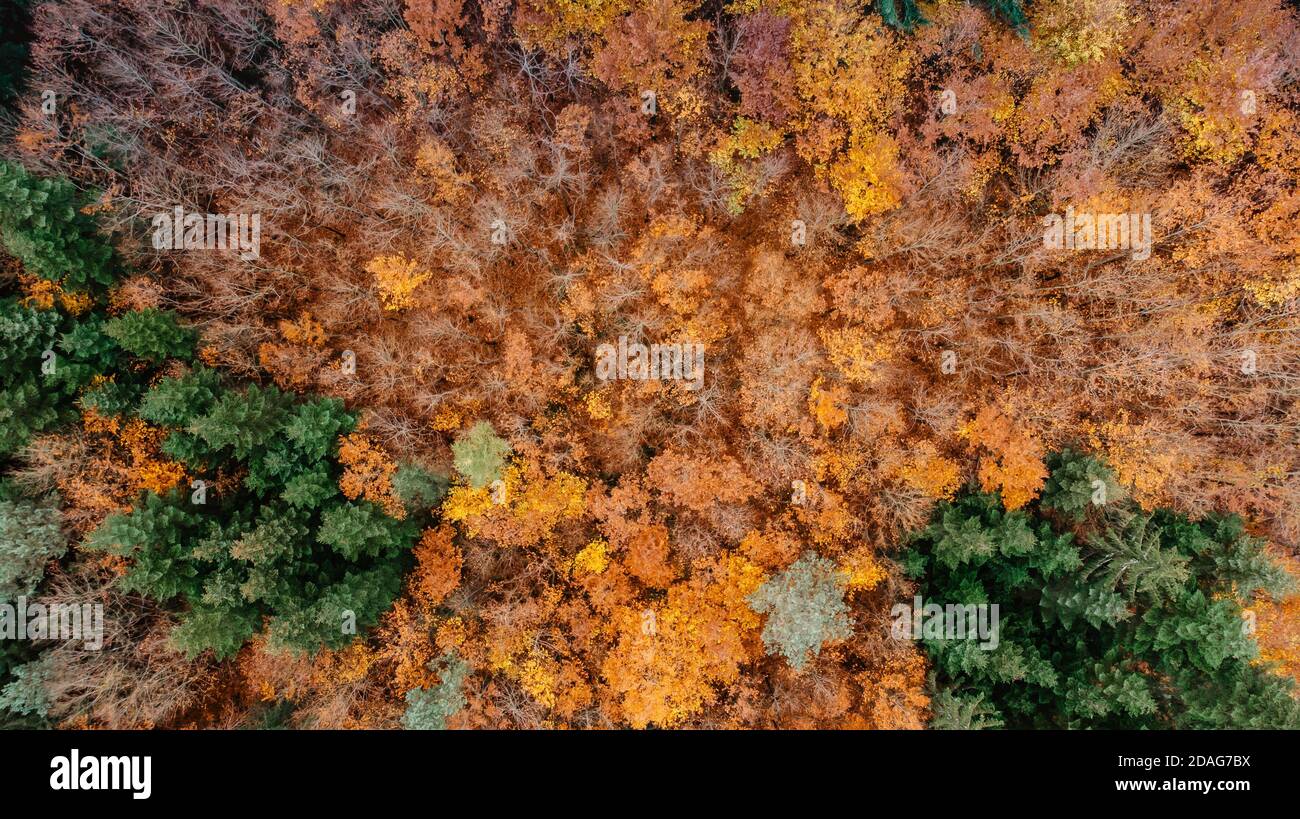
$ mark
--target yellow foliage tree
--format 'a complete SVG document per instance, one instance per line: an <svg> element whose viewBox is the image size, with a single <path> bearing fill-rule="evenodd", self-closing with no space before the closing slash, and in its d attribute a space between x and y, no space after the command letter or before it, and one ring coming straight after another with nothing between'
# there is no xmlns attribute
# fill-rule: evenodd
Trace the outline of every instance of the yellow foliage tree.
<svg viewBox="0 0 1300 819"><path fill-rule="evenodd" d="M414 306L415 302L414 293L419 286L431 278L431 274L413 260L408 260L402 254L376 256L364 267L373 277L379 292L381 304L384 310L396 312Z"/></svg>

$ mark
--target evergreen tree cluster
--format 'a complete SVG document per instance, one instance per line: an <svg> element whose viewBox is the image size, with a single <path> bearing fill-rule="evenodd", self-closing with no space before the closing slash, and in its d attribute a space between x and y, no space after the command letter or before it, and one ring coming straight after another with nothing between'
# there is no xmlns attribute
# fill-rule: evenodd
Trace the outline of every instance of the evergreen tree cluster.
<svg viewBox="0 0 1300 819"><path fill-rule="evenodd" d="M972 491L939 506L929 526L915 533L904 562L924 601L941 604L998 604L1000 609L999 640L991 651L968 639L922 638L922 644L933 662L939 691L934 701L933 727L1090 728L1300 728L1300 703L1292 696L1293 681L1255 662L1259 653L1244 613L1258 596L1286 593L1289 577L1264 551L1264 542L1247 534L1239 517L1213 515L1197 521L1165 509L1148 512L1117 492L1113 473L1099 460L1066 450L1049 459L1050 478L1040 499L1024 509L1007 513L997 495Z"/></svg>
<svg viewBox="0 0 1300 819"><path fill-rule="evenodd" d="M169 310L145 309L108 316L103 308L116 268L111 244L79 210L84 198L66 181L35 178L16 165L0 164L0 239L26 272L93 296L93 308L79 316L12 295L0 297L0 460L11 457L34 436L89 411L122 421L137 417L167 432L161 451L184 467L188 484L163 497L147 491L126 513L110 515L82 546L128 557L130 568L120 582L123 590L175 603L181 613L172 640L191 656L207 650L227 657L264 626L272 643L306 651L343 646L374 623L395 597L420 527L445 490L446 482L406 463L394 481L410 512L400 521L369 501L345 499L339 488L338 437L354 429L357 419L336 399L302 398L255 384L233 386L194 359L198 334ZM0 500L0 599L34 592L47 562L67 550L54 509L8 490ZM0 688L30 657L9 651L0 667Z"/></svg>
<svg viewBox="0 0 1300 819"><path fill-rule="evenodd" d="M300 400L273 387L225 388L216 372L197 365L185 374L162 379L142 397L137 415L170 431L161 448L193 475L192 491L176 491L165 497L150 494L129 513L112 515L86 540L85 547L132 558L122 587L158 599L184 601L185 607L172 639L191 656L211 648L219 656L230 656L265 625L272 644L313 652L324 646L339 648L377 621L397 594L410 550L420 532L420 509L398 521L368 500L346 500L338 486L337 437L353 430L356 420L336 398ZM236 488L213 491L224 475L243 475Z"/></svg>

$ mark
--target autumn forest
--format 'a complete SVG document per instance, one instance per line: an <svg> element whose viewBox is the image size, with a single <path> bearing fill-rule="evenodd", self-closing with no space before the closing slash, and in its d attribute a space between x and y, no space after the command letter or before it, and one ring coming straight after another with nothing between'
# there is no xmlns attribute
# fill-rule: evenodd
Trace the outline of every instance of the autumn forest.
<svg viewBox="0 0 1300 819"><path fill-rule="evenodd" d="M12 728L701 729L1300 728L1300 7L1277 0L14 0L0 10L0 726Z"/></svg>

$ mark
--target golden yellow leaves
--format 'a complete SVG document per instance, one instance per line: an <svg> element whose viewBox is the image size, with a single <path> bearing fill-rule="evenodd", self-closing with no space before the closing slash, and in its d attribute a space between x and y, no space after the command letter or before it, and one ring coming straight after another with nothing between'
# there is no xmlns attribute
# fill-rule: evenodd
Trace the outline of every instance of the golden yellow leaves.
<svg viewBox="0 0 1300 819"><path fill-rule="evenodd" d="M56 302L67 312L73 315L80 315L90 309L93 304L91 297L86 293L64 291L59 283L27 274L19 274L19 280L24 296L21 302L24 306L44 310L53 309Z"/></svg>
<svg viewBox="0 0 1300 819"><path fill-rule="evenodd" d="M848 381L858 384L870 384L880 379L881 365L889 360L895 349L891 340L880 338L872 340L863 328L824 328L819 333L832 364L836 366Z"/></svg>
<svg viewBox="0 0 1300 819"><path fill-rule="evenodd" d="M587 544L574 558L572 562L573 571L590 574L601 574L609 567L609 561L607 543L602 539L596 539Z"/></svg>
<svg viewBox="0 0 1300 819"><path fill-rule="evenodd" d="M451 487L442 509L443 519L460 524L468 537L476 537L479 533L479 528L485 517L493 508L494 503L491 491L488 487L477 488L462 484Z"/></svg>
<svg viewBox="0 0 1300 819"><path fill-rule="evenodd" d="M1096 61L1119 50L1132 23L1125 0L1050 0L1033 6L1031 24L1034 35L1032 42L1035 48L1051 52L1059 60L1067 66Z"/></svg>
<svg viewBox="0 0 1300 819"><path fill-rule="evenodd" d="M545 49L557 49L570 35L587 36L601 34L617 16L626 12L630 6L628 0L524 0L519 5L516 27L523 41L531 45Z"/></svg>
<svg viewBox="0 0 1300 819"><path fill-rule="evenodd" d="M1242 286L1258 304L1265 308L1277 308L1300 295L1300 263L1292 263L1288 269L1283 271L1281 277L1271 280L1264 278L1244 281Z"/></svg>
<svg viewBox="0 0 1300 819"><path fill-rule="evenodd" d="M840 570L845 580L845 585L851 590L872 590L888 576L885 570L879 563L870 549L866 547L860 547L848 554L840 564Z"/></svg>
<svg viewBox="0 0 1300 819"><path fill-rule="evenodd" d="M809 411L814 419L827 431L833 430L847 420L848 415L844 407L849 399L847 388L842 385L827 388L823 388L823 379L820 375L812 384L808 401Z"/></svg>
<svg viewBox="0 0 1300 819"><path fill-rule="evenodd" d="M961 431L973 447L982 447L986 452L981 457L978 476L983 489L988 492L1000 491L1004 507L1009 510L1019 509L1035 497L1042 488L1047 475L1043 460L1044 453L1041 444L1036 440L1013 428L1012 419L995 407L986 407Z"/></svg>
<svg viewBox="0 0 1300 819"><path fill-rule="evenodd" d="M443 517L448 521L461 524L464 531L469 537L484 537L505 546L531 546L543 541L561 521L577 519L582 515L585 506L586 480L560 470L550 474L526 460L506 468L499 483L476 489L464 484L453 486L443 505Z"/></svg>
<svg viewBox="0 0 1300 819"><path fill-rule="evenodd" d="M930 498L938 500L951 498L959 487L961 482L960 468L955 462L939 454L934 444L929 441L924 441L911 449L905 462L898 472L898 477L911 487L920 491Z"/></svg>
<svg viewBox="0 0 1300 819"><path fill-rule="evenodd" d="M435 637L435 646L439 653L444 654L452 652L460 648L465 642L468 637L468 631L464 619L459 616L453 616L443 621L438 627Z"/></svg>
<svg viewBox="0 0 1300 819"><path fill-rule="evenodd" d="M377 256L367 263L365 270L372 275L379 292L381 305L385 311L395 312L412 307L416 302L414 295L417 288L431 278L431 274L415 261L406 259L402 254Z"/></svg>
<svg viewBox="0 0 1300 819"><path fill-rule="evenodd" d="M733 214L741 213L750 197L757 192L762 170L750 162L780 146L785 138L781 130L742 116L735 119L731 133L719 139L717 144L709 154L709 159L727 181L730 191L727 201L728 210Z"/></svg>
<svg viewBox="0 0 1300 819"><path fill-rule="evenodd" d="M583 399L583 406L589 417L593 420L604 420L611 417L613 413L612 408L607 398L601 393L596 391L586 393Z"/></svg>
<svg viewBox="0 0 1300 819"><path fill-rule="evenodd" d="M556 682L552 659L543 652L534 647L527 658L518 667L517 676L522 688L537 702L547 708L553 708L556 703Z"/></svg>
<svg viewBox="0 0 1300 819"><path fill-rule="evenodd" d="M900 203L902 194L902 179L896 143L887 135L869 134L854 139L846 151L831 164L828 173L829 181L843 197L845 209L853 219L860 220L892 209Z"/></svg>

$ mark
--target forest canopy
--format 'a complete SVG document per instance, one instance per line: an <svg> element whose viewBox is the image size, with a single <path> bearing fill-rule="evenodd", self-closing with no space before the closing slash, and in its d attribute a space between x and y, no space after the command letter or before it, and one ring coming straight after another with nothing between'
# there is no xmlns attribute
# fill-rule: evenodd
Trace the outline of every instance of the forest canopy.
<svg viewBox="0 0 1300 819"><path fill-rule="evenodd" d="M0 726L82 728L1300 728L1300 20L1282 0L934 0L35 0L3 15L0 122ZM48 634L19 638L18 605L102 611L99 650Z"/></svg>

